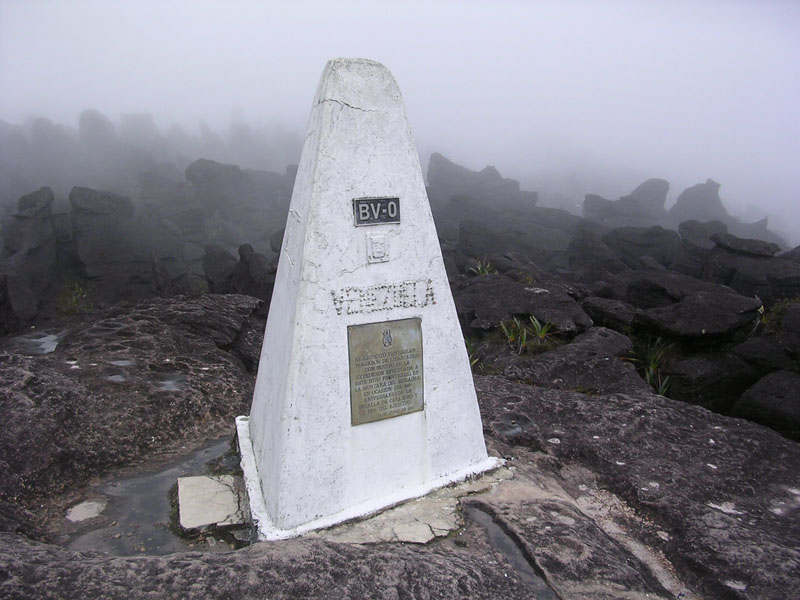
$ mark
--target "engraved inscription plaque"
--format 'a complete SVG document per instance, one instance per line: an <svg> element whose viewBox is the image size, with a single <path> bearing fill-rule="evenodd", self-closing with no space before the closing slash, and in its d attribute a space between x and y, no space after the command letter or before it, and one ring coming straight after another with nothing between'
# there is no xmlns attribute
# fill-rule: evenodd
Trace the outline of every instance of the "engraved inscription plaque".
<svg viewBox="0 0 800 600"><path fill-rule="evenodd" d="M397 197L366 197L353 199L353 206L355 222L355 226L387 224L396 224L400 223L400 199Z"/></svg>
<svg viewBox="0 0 800 600"><path fill-rule="evenodd" d="M423 366L421 318L409 318L405 319L348 326L348 337L351 413L351 425L359 425L420 411L424 409L423 386Z"/></svg>

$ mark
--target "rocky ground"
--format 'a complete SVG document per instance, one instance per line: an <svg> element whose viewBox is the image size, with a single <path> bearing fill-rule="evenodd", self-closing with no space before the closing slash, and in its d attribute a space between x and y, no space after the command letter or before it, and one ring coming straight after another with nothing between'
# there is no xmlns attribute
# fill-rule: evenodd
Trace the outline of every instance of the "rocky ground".
<svg viewBox="0 0 800 600"><path fill-rule="evenodd" d="M63 548L64 514L102 480L157 468L233 430L233 418L248 411L295 169L277 175L198 159L183 171L161 164L139 174L135 197L75 186L62 198L46 187L18 198L0 232L0 594L12 598L350 597L421 598L787 598L800 586L800 249L790 249L765 221L743 223L727 213L714 180L691 186L666 210L667 181L652 178L616 201L587 193L581 217L560 209L537 207L537 195L490 167L475 173L434 153L428 171L429 195L450 283L473 368L489 452L507 459L514 479L461 501L465 525L451 535L422 544L353 544L315 539L256 544L241 550L126 557Z"/></svg>
<svg viewBox="0 0 800 600"><path fill-rule="evenodd" d="M489 453L504 457L516 476L494 490L463 499L465 526L449 536L423 545L390 543L363 545L308 539L263 543L227 553L186 552L163 556L122 557L72 551L53 543L65 510L100 476L140 469L213 438L248 408L264 320L262 302L242 295L208 295L149 300L66 321L57 347L51 354L23 356L16 340L6 337L0 355L0 396L5 424L0 435L0 596L12 598L346 597L354 598L786 598L800 583L800 446L768 428L654 394L629 361L621 359L631 339L611 329L593 326L549 351L518 353L487 335L481 343L485 375L475 377ZM565 312L583 320L570 304Z"/></svg>

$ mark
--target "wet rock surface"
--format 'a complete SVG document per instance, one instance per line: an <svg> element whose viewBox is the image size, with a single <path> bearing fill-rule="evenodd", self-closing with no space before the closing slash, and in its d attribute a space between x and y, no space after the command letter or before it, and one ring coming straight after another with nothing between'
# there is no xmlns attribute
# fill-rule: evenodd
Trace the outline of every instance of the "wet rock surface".
<svg viewBox="0 0 800 600"><path fill-rule="evenodd" d="M798 585L800 511L800 446L765 428L737 419L732 419L651 394L594 396L522 386L496 378L476 378L484 421L496 451L520 464L550 465L544 472L557 475L565 489L604 532L616 530L589 502L594 479L601 495L608 492L624 505L622 511L610 517L612 524L633 538L667 561L681 582L703 598L782 598ZM563 537L553 536L563 545L574 549L570 556L585 556L581 549L591 544L591 538L578 535L579 528L562 528ZM574 513L558 507L556 514L575 520ZM536 557L536 546L531 544L531 553ZM608 496L606 506L616 501Z"/></svg>
<svg viewBox="0 0 800 600"><path fill-rule="evenodd" d="M96 552L71 550L37 540L53 540L53 523L65 523L66 508L97 498L85 495L92 478L150 462L182 445L205 441L248 408L264 321L257 298L211 295L194 298L160 299L117 308L70 324L54 352L42 355L1 354L0 371L4 415L0 517L0 594L10 597L97 598L243 597L578 598L782 598L800 583L795 566L800 559L800 451L794 443L761 426L653 395L641 380L620 378L620 372L635 377L631 365L620 358L630 347L628 336L597 326L549 352L520 358L546 374L543 385L526 385L501 377L475 377L489 452L506 458L515 477L463 500L465 523L456 533L421 544L380 543L365 545L309 539L257 544L238 551L184 552L163 556L114 557ZM602 374L589 394L572 391L592 371ZM608 372L596 366L603 362L620 367Z"/></svg>
<svg viewBox="0 0 800 600"><path fill-rule="evenodd" d="M245 364L254 364L252 343L247 339L250 319L263 328L263 317L257 316L260 301L252 297L231 295L153 300L113 309L72 325L52 353L32 357L0 350L0 397L5 425L0 432L0 501L32 510L49 497L75 489L95 476L198 439L199 443L222 426L227 429L235 416L247 412L254 384Z"/></svg>

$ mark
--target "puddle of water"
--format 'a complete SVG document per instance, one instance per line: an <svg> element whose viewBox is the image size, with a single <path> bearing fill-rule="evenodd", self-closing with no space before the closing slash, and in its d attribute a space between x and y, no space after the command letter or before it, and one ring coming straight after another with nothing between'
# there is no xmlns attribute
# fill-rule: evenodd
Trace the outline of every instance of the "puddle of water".
<svg viewBox="0 0 800 600"><path fill-rule="evenodd" d="M105 380L113 382L123 382L128 381L128 378L123 374L114 374L104 377Z"/></svg>
<svg viewBox="0 0 800 600"><path fill-rule="evenodd" d="M536 600L558 600L558 597L553 590L540 575L526 557L522 550L514 540L496 523L491 515L476 506L472 505L465 508L466 516L485 529L491 544L502 553L515 570L520 578L533 592Z"/></svg>
<svg viewBox="0 0 800 600"><path fill-rule="evenodd" d="M60 340L64 334L64 330L40 330L13 337L10 341L19 352L25 355L42 355L54 352Z"/></svg>
<svg viewBox="0 0 800 600"><path fill-rule="evenodd" d="M106 501L84 501L72 507L67 511L66 516L67 519L73 522L78 522L93 518L101 514L106 506Z"/></svg>
<svg viewBox="0 0 800 600"><path fill-rule="evenodd" d="M132 359L119 359L115 360L110 360L109 363L115 366L121 367L134 366L136 362Z"/></svg>
<svg viewBox="0 0 800 600"><path fill-rule="evenodd" d="M65 545L71 549L81 551L99 551L115 555L126 556L146 554L161 555L193 549L198 550L203 548L174 534L169 528L171 506L169 496L170 489L176 484L178 477L206 474L206 463L225 455L230 446L230 437L215 441L169 465L163 470L133 477L106 482L93 488L90 496L106 498L107 504L101 515L108 519L102 526L70 536ZM228 548L222 543L221 548Z"/></svg>
<svg viewBox="0 0 800 600"><path fill-rule="evenodd" d="M177 373L164 373L159 379L158 381L154 382L155 388L159 391L179 391L185 389L186 385L186 379L185 375Z"/></svg>

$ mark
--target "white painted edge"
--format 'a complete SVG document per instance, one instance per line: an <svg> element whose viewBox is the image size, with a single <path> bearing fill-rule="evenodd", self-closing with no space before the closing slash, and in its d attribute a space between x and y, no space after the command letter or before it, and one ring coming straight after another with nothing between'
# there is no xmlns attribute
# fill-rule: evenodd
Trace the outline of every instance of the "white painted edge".
<svg viewBox="0 0 800 600"><path fill-rule="evenodd" d="M358 504L333 514L303 524L291 529L280 529L274 525L267 512L266 505L261 487L249 429L249 416L237 416L236 423L243 475L251 513L258 540L263 541L287 539L299 536L314 530L325 528L356 518L366 516L404 501L423 496L436 489L500 467L506 463L503 459L492 457L459 470L417 486L401 490L395 493Z"/></svg>

